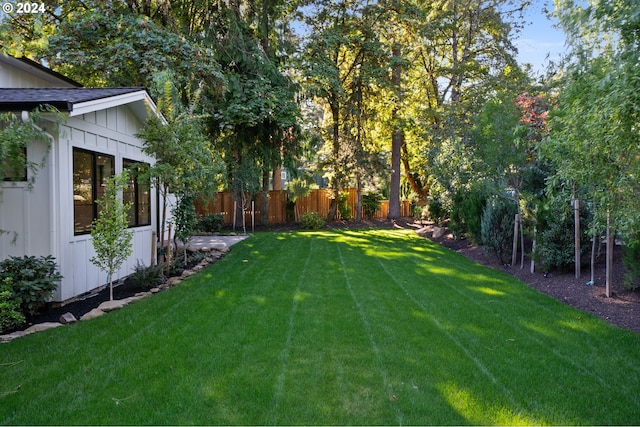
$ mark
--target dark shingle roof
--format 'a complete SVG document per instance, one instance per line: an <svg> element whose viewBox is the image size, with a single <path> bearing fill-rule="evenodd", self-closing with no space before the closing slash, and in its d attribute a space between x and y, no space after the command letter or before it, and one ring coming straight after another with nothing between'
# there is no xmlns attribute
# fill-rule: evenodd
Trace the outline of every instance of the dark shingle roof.
<svg viewBox="0 0 640 427"><path fill-rule="evenodd" d="M54 107L61 111L72 112L74 104L92 101L140 91L145 89L141 87L125 87L123 88L0 88L0 111L9 111L32 110L40 106L49 105Z"/></svg>

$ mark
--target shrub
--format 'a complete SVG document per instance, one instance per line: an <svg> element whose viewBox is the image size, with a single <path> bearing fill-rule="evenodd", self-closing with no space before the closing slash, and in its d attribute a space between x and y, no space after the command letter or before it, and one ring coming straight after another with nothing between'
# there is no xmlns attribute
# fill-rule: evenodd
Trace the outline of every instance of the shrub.
<svg viewBox="0 0 640 427"><path fill-rule="evenodd" d="M496 256L502 264L506 264L511 255L513 239L514 219L517 209L515 202L505 196L495 196L487 202L483 212L481 224L481 236L485 251Z"/></svg>
<svg viewBox="0 0 640 427"><path fill-rule="evenodd" d="M544 271L549 271L554 269L567 270L571 269L575 262L575 246L574 223L572 208L565 200L555 199L542 206L538 216L538 233L534 255L534 259L541 265ZM590 236L583 232L581 238L581 255L587 254L591 247ZM580 215L582 224L588 224L587 209L581 208ZM585 263L589 262L587 257L582 257Z"/></svg>
<svg viewBox="0 0 640 427"><path fill-rule="evenodd" d="M164 282L165 278L163 272L163 265L154 265L146 266L139 260L137 260L136 265L133 270L134 270L130 277L133 282L142 288L149 289L155 287Z"/></svg>
<svg viewBox="0 0 640 427"><path fill-rule="evenodd" d="M224 216L220 213L214 213L200 218L198 225L198 230L204 232L217 232L221 231L224 221Z"/></svg>
<svg viewBox="0 0 640 427"><path fill-rule="evenodd" d="M362 195L362 200L361 200L364 217L370 219L374 217L376 212L379 208L379 203L380 195L377 193L367 193Z"/></svg>
<svg viewBox="0 0 640 427"><path fill-rule="evenodd" d="M449 226L456 238L466 235L471 240L476 243L481 241L482 229L481 223L484 210L487 203L487 196L481 188L473 187L467 191L459 190L454 196L452 205L451 220Z"/></svg>
<svg viewBox="0 0 640 427"><path fill-rule="evenodd" d="M440 198L436 196L428 202L428 219L434 222L437 226L441 226L448 217L448 213L445 207Z"/></svg>
<svg viewBox="0 0 640 427"><path fill-rule="evenodd" d="M309 212L301 215L301 220L303 228L308 229L321 229L325 224L325 220L316 212Z"/></svg>
<svg viewBox="0 0 640 427"><path fill-rule="evenodd" d="M640 231L632 234L625 243L625 249L623 257L623 263L625 268L624 279L624 286L630 289L634 290L640 287Z"/></svg>
<svg viewBox="0 0 640 427"><path fill-rule="evenodd" d="M338 201L338 208L339 214L341 219L346 220L351 219L351 208L348 203L348 192L343 192L339 194Z"/></svg>
<svg viewBox="0 0 640 427"><path fill-rule="evenodd" d="M20 303L12 297L12 286L13 282L11 278L8 277L1 281L0 282L0 333L16 327L25 322L25 317L20 311Z"/></svg>
<svg viewBox="0 0 640 427"><path fill-rule="evenodd" d="M57 266L52 256L41 257L37 258L33 256L25 256L23 257L12 257L0 262L0 280L4 281L7 278L11 278L13 282L12 287L13 297L20 305L20 311L24 314L29 316L37 314L51 296L62 277L57 271Z"/></svg>

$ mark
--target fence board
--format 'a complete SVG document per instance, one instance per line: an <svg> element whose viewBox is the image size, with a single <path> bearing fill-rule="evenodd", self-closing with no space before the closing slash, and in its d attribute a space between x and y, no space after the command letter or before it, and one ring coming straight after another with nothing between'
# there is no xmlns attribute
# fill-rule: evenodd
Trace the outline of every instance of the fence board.
<svg viewBox="0 0 640 427"><path fill-rule="evenodd" d="M204 216L215 213L221 213L224 218L224 225L233 225L233 217L234 201L231 192L219 192L213 201L205 202L196 199L195 205L198 216ZM295 204L298 216L310 212L317 212L323 217L327 217L331 201L331 190L325 189L317 189L311 191L309 195L297 199ZM288 192L276 190L268 193L268 220L270 224L287 223L287 204L289 197ZM357 189L346 189L342 191L348 192L347 202L351 210L351 218L356 218L356 211ZM254 218L256 224L261 224L261 203L262 193L254 195L255 207ZM387 218L389 200L381 200L379 209L375 213L374 218ZM412 216L410 200L401 201L400 212L402 217ZM248 228L251 223L251 204L245 210L245 220Z"/></svg>

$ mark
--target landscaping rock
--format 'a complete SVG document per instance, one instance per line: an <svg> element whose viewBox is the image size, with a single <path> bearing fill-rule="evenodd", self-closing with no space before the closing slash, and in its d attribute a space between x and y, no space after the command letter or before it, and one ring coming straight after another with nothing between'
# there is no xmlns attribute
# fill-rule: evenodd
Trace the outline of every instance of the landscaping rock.
<svg viewBox="0 0 640 427"><path fill-rule="evenodd" d="M180 277L184 279L195 274L196 273L192 270L184 270Z"/></svg>
<svg viewBox="0 0 640 427"><path fill-rule="evenodd" d="M155 288L150 289L150 293L153 294L159 293L162 290L158 287L153 287Z"/></svg>
<svg viewBox="0 0 640 427"><path fill-rule="evenodd" d="M95 308L90 311L84 315L80 318L81 321L90 320L101 316L105 314L105 312L97 308Z"/></svg>
<svg viewBox="0 0 640 427"><path fill-rule="evenodd" d="M35 332L39 332L63 326L61 323L55 322L44 322L46 323L42 323L34 325L26 329L24 332L28 333L27 334Z"/></svg>
<svg viewBox="0 0 640 427"><path fill-rule="evenodd" d="M104 311L104 312L108 312L120 309L122 308L129 303L129 299L125 299L123 300L118 300L106 301L102 303L98 306L98 309Z"/></svg>
<svg viewBox="0 0 640 427"><path fill-rule="evenodd" d="M433 227L433 229L432 238L436 239L441 237L444 236L445 232L446 232L446 228L442 227Z"/></svg>
<svg viewBox="0 0 640 427"><path fill-rule="evenodd" d="M79 320L71 313L67 312L60 317L59 322L62 324L71 324L76 322Z"/></svg>
<svg viewBox="0 0 640 427"><path fill-rule="evenodd" d="M0 343L4 343L12 341L14 339L28 335L30 334L25 331L17 331L12 333L4 335L0 335Z"/></svg>
<svg viewBox="0 0 640 427"><path fill-rule="evenodd" d="M178 284L182 281L182 278L180 277L170 277L165 284L169 287L174 286Z"/></svg>

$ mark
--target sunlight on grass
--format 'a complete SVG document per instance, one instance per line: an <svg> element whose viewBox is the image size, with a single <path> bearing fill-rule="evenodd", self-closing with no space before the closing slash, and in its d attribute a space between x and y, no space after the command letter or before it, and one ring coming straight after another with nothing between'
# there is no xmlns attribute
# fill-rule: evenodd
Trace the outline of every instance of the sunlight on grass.
<svg viewBox="0 0 640 427"><path fill-rule="evenodd" d="M101 318L29 336L0 346L0 424L45 424L368 425L405 425L634 424L640 417L640 369L634 356L640 346L640 335L619 329L539 293L506 274L487 269L405 230L326 230L301 232L259 233L237 244L225 258L176 287Z"/></svg>
<svg viewBox="0 0 640 427"><path fill-rule="evenodd" d="M498 296L502 296L506 295L506 293L492 288L487 287L473 286L469 286L468 289L480 292L489 295Z"/></svg>
<svg viewBox="0 0 640 427"><path fill-rule="evenodd" d="M468 424L475 425L509 425L513 426L542 425L548 424L547 422L533 418L520 414L515 414L511 409L504 407L492 407L485 402L480 396L475 396L471 391L452 382L440 384L437 387L451 407L464 417Z"/></svg>

